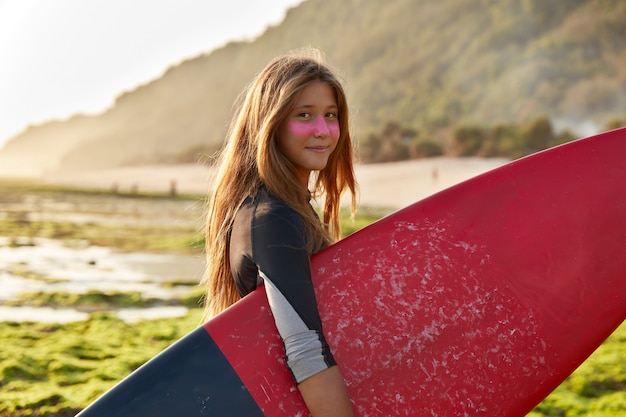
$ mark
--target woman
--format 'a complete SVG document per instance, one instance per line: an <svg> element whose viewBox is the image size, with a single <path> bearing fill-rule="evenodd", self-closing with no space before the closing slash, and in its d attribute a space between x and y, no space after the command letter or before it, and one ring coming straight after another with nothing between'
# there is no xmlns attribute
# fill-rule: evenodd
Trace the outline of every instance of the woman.
<svg viewBox="0 0 626 417"><path fill-rule="evenodd" d="M348 108L343 88L337 79L319 58L293 54L275 58L249 85L239 109L231 124L225 147L221 153L213 197L209 203L206 234L207 256L205 311L206 318L213 316L261 285L265 288L278 330L283 340L288 366L310 411L313 416L353 416L352 410L343 379L325 339L312 285L309 261L311 255L340 237L339 213L342 193L347 189L351 190L353 214L356 206L352 146L348 125ZM310 198L324 195L322 223L310 204Z"/></svg>

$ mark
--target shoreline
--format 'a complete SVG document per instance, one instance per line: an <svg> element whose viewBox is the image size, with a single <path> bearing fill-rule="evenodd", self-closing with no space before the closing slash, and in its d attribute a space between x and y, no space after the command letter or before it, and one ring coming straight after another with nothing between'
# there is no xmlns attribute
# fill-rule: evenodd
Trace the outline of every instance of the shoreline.
<svg viewBox="0 0 626 417"><path fill-rule="evenodd" d="M506 164L509 160L502 158L480 158L476 157L462 158L437 157L425 159L385 163L356 165L355 170L360 192L357 202L360 207L399 209L473 177ZM208 193L212 169L206 165L194 164L179 164L177 165L155 165L120 167L107 169L70 173L56 172L42 176L22 177L14 177L0 173L0 178L8 180L24 180L40 182L50 185L61 185L109 190L113 192L127 193L155 192L175 194L194 194L203 195ZM349 205L349 198L345 197L343 205Z"/></svg>

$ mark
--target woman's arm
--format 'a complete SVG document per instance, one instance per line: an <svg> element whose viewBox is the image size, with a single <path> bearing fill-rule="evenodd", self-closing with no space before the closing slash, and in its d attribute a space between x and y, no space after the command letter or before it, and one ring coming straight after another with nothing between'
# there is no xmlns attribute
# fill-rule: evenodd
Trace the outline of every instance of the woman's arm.
<svg viewBox="0 0 626 417"><path fill-rule="evenodd" d="M311 278L310 260L306 248L306 238L301 218L291 209L283 205L256 214L254 222L249 223L251 227L252 257L259 269L258 274L262 277L269 304L278 330L283 340L288 366L301 393L313 417L335 416L340 417L353 417L353 412L344 381L325 339Z"/></svg>
<svg viewBox="0 0 626 417"><path fill-rule="evenodd" d="M310 377L301 382L298 386L299 391L303 397L312 417L353 417L354 415L352 407L343 378L337 366L333 366Z"/></svg>

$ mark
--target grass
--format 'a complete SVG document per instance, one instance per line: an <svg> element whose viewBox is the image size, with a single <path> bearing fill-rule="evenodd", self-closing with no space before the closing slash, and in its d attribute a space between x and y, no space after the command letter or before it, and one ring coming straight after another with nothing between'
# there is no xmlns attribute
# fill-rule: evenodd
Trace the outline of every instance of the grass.
<svg viewBox="0 0 626 417"><path fill-rule="evenodd" d="M198 325L200 318L200 309L194 309L184 318L147 321L131 325L107 313L94 313L88 321L54 325L33 323L0 323L0 336L3 341L3 348L0 352L0 417L41 416L72 416L150 358Z"/></svg>
<svg viewBox="0 0 626 417"><path fill-rule="evenodd" d="M626 321L570 376L549 396L536 408L531 416L562 417L626 417Z"/></svg>
<svg viewBox="0 0 626 417"><path fill-rule="evenodd" d="M0 225L3 236L15 239L11 242L14 246L25 245L16 239L40 237L59 240L83 240L94 246L113 247L122 252L130 252L138 250L151 252L186 253L202 252L203 238L198 230L191 226L182 228L174 226L128 226L122 231L119 227L95 224L77 224L70 222L33 221L24 220L2 219Z"/></svg>
<svg viewBox="0 0 626 417"><path fill-rule="evenodd" d="M146 308L158 306L184 306L190 308L197 308L202 294L201 288L197 287L196 291L190 291L188 295L180 296L165 300L160 298L146 298L139 292L106 292L91 290L84 293L54 292L46 292L24 293L18 299L7 301L3 305L12 306L49 307L54 308L73 308L80 311L109 311L121 308Z"/></svg>
<svg viewBox="0 0 626 417"><path fill-rule="evenodd" d="M363 228L385 216L392 211L389 209L381 209L361 208L356 214L354 219L350 219L350 215L347 210L342 213L341 225L343 237L345 237Z"/></svg>
<svg viewBox="0 0 626 417"><path fill-rule="evenodd" d="M104 227L96 225L87 225L75 226L70 223L58 225L51 228L44 223L38 222L23 223L18 225L10 221L0 220L0 228L3 232L3 236L13 238L9 246L20 246L31 245L26 238L42 237L50 239L72 241L80 240L85 241L90 245L97 246L112 247L121 252L132 252L136 251L170 253L202 253L203 239L197 231L192 229L182 230L170 227L129 227L122 231L114 227ZM61 228L65 233L57 233Z"/></svg>

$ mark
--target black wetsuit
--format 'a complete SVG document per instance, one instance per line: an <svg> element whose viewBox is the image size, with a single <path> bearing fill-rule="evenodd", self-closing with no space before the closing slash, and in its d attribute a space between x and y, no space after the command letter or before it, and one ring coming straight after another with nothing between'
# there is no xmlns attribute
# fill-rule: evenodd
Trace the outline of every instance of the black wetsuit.
<svg viewBox="0 0 626 417"><path fill-rule="evenodd" d="M310 260L306 248L306 240L303 220L297 212L262 188L255 196L246 198L236 215L231 233L230 248L230 259L232 272L240 295L244 296L254 290L259 284L264 284L276 325L284 343L288 367L297 383L327 368L336 364L324 337L311 279Z"/></svg>

